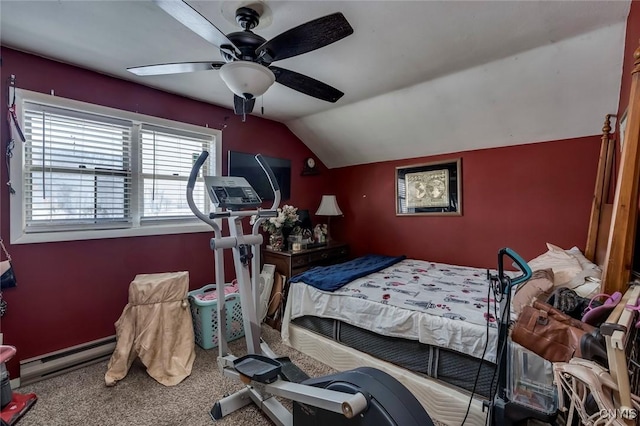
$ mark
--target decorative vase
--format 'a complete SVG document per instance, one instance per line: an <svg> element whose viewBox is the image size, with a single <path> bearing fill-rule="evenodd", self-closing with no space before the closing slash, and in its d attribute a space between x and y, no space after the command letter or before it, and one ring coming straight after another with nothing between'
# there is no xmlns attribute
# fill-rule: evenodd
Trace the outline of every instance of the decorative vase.
<svg viewBox="0 0 640 426"><path fill-rule="evenodd" d="M285 240L283 234L280 230L279 230L274 233L270 234L269 239L269 246L270 244L272 250L275 251L283 251L284 249L284 244Z"/></svg>

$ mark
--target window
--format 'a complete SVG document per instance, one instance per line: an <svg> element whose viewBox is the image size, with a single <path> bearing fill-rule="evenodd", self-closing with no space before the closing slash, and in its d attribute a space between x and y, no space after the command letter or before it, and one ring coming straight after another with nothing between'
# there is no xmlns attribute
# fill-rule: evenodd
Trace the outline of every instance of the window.
<svg viewBox="0 0 640 426"><path fill-rule="evenodd" d="M142 164L141 178L142 182L142 198L141 219L146 220L162 218L169 218L192 217L192 213L187 204L185 196L185 190L192 167L202 150L207 148L209 141L196 135L180 134L178 132L146 125L142 125L140 133L140 140ZM200 182L194 189L194 199L201 210L205 210L206 195L204 191L204 185Z"/></svg>
<svg viewBox="0 0 640 426"><path fill-rule="evenodd" d="M156 118L31 92L17 90L20 117L26 140L24 144L17 143L11 163L11 180L16 193L11 196L11 243L40 242L203 231L210 229L193 215L186 202L186 185L193 163L204 149L211 154L203 169L203 174L215 174L219 169L220 131ZM208 213L211 207L200 176L194 189L194 199L201 211Z"/></svg>
<svg viewBox="0 0 640 426"><path fill-rule="evenodd" d="M131 183L130 159L132 122L108 120L101 117L24 102L24 133L26 138L23 174L26 218L25 225L27 233L51 229L90 227L127 226L131 221L130 205Z"/></svg>

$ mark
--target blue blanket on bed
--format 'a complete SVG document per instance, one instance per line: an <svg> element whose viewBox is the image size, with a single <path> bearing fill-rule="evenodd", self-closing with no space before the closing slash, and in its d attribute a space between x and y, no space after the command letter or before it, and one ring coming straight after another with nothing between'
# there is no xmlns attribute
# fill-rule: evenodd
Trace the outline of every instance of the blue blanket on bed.
<svg viewBox="0 0 640 426"><path fill-rule="evenodd" d="M356 279L381 270L401 261L405 259L406 255L395 257L379 255L367 255L356 259L339 264L323 267L316 267L308 270L291 278L290 282L303 282L324 291L334 291L340 288L346 284Z"/></svg>

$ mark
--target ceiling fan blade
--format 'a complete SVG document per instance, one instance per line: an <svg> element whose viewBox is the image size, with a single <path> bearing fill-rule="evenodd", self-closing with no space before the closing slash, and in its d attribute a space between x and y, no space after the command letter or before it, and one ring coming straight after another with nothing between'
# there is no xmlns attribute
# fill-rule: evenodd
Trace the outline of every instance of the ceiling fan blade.
<svg viewBox="0 0 640 426"><path fill-rule="evenodd" d="M251 113L253 111L256 99L255 98L249 99L245 99L234 94L234 111L236 115L243 115Z"/></svg>
<svg viewBox="0 0 640 426"><path fill-rule="evenodd" d="M322 82L296 72L278 67L270 66L269 68L274 74L277 82L286 86L292 89L313 97L329 102L334 103L342 97L344 93Z"/></svg>
<svg viewBox="0 0 640 426"><path fill-rule="evenodd" d="M224 33L197 11L188 4L182 0L154 0L155 3L167 13L204 39L235 57L239 57L240 52L236 46L228 39Z"/></svg>
<svg viewBox="0 0 640 426"><path fill-rule="evenodd" d="M352 34L354 31L342 13L338 12L324 17L318 18L286 31L266 42L256 49L257 55L269 63L309 52L320 48L340 40Z"/></svg>
<svg viewBox="0 0 640 426"><path fill-rule="evenodd" d="M159 75L183 73L193 72L197 71L214 70L220 69L220 67L226 63L222 62L214 62L208 61L206 62L193 62L171 63L150 65L126 68L127 70L139 76Z"/></svg>

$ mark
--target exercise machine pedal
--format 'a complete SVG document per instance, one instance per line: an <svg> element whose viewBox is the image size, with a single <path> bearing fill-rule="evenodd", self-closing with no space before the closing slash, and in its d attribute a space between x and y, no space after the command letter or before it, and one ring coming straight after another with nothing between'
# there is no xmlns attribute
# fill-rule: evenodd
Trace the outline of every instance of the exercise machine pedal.
<svg viewBox="0 0 640 426"><path fill-rule="evenodd" d="M249 379L249 380L267 384L276 381L282 370L282 366L280 362L274 359L258 354L249 354L236 359L233 363L235 369L240 375Z"/></svg>
<svg viewBox="0 0 640 426"><path fill-rule="evenodd" d="M306 373L293 363L289 357L279 357L275 360L279 361L282 366L280 377L284 380L295 383L301 383L310 378Z"/></svg>

